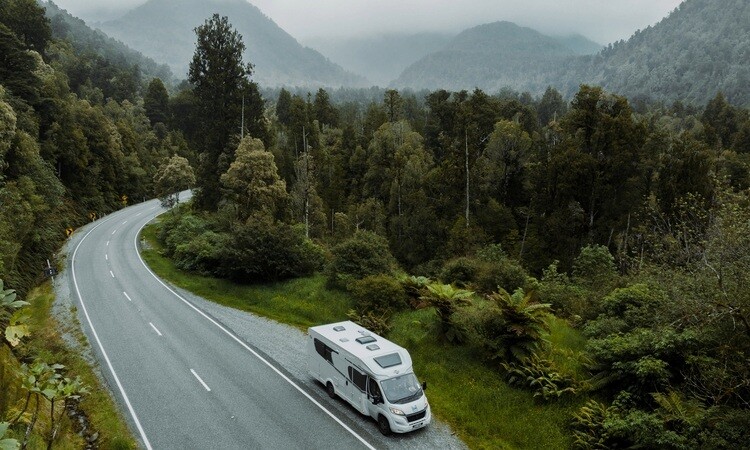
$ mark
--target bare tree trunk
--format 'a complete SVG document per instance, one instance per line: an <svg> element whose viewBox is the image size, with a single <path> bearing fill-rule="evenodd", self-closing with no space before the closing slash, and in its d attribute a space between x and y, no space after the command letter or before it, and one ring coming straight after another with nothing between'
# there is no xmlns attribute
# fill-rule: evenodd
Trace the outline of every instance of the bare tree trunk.
<svg viewBox="0 0 750 450"><path fill-rule="evenodd" d="M465 191L466 199L466 207L465 214L466 228L469 229L469 211L470 199L470 195L469 164L468 141L468 130L465 130L465 160L466 182L466 193Z"/></svg>
<svg viewBox="0 0 750 450"><path fill-rule="evenodd" d="M31 421L27 426L25 432L23 441L21 446L21 450L25 450L32 430L37 420L39 411L39 397L38 393L35 397L36 401L36 405L34 413Z"/></svg>

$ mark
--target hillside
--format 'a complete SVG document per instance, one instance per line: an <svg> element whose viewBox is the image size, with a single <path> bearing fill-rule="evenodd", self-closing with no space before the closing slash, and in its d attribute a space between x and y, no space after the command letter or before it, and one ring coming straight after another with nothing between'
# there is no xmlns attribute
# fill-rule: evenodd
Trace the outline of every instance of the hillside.
<svg viewBox="0 0 750 450"><path fill-rule="evenodd" d="M79 54L91 54L103 57L113 64L126 68L134 66L138 67L144 79L158 77L167 82L171 81L174 77L168 66L159 63L130 48L121 42L108 36L99 30L95 30L90 27L82 20L72 15L59 7L51 1L39 3L45 10L45 14L49 18L53 37L59 39L67 40Z"/></svg>
<svg viewBox="0 0 750 450"><path fill-rule="evenodd" d="M658 24L635 33L627 42L621 42L609 47L596 57L583 59L582 66L566 74L566 92L573 93L582 81L602 85L609 90L631 96L644 96L660 100L673 101L678 99L685 103L704 104L716 95L717 91L722 91L730 102L741 105L750 105L750 90L746 89L750 82L750 3L746 0L727 0L720 2L708 0L687 0Z"/></svg>
<svg viewBox="0 0 750 450"><path fill-rule="evenodd" d="M558 66L581 52L582 46L580 39L556 38L546 36L532 29L519 26L509 22L497 22L478 26L462 32L441 50L426 56L408 67L393 84L397 87L422 88L444 88L456 90L478 87L490 91L496 91L507 86L535 91L543 91L549 82L546 74L550 68Z"/></svg>
<svg viewBox="0 0 750 450"><path fill-rule="evenodd" d="M448 44L454 36L450 34L438 33L400 34L399 33L366 37L342 38L322 38L310 39L306 42L337 63L354 72L365 76L378 86L387 86L390 82L398 77L404 69L414 62L431 53L438 51Z"/></svg>
<svg viewBox="0 0 750 450"><path fill-rule="evenodd" d="M227 16L233 26L243 37L247 48L244 58L255 66L254 80L262 85L275 86L285 85L324 86L354 86L366 84L362 78L349 73L317 52L300 44L257 8L243 0L151 0L143 5L130 11L120 19L99 24L102 30L155 59L167 63L179 78L187 77L187 68L195 48L195 38L194 29L215 13Z"/></svg>

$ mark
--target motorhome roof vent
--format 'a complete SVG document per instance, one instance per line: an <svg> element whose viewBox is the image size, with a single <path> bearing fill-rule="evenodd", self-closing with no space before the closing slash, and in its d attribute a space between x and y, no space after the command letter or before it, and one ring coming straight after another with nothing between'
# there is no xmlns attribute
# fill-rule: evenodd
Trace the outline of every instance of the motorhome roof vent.
<svg viewBox="0 0 750 450"><path fill-rule="evenodd" d="M381 348L376 344L371 344L365 347L371 351L379 350Z"/></svg>
<svg viewBox="0 0 750 450"><path fill-rule="evenodd" d="M345 331L346 328L343 326L340 325L338 326L333 327L333 330L338 332Z"/></svg>
<svg viewBox="0 0 750 450"><path fill-rule="evenodd" d="M362 336L364 337L357 338L356 341L361 344L368 344L376 341L376 339L374 337L370 336Z"/></svg>
<svg viewBox="0 0 750 450"><path fill-rule="evenodd" d="M348 338L344 337L345 338L340 338L340 342L348 342L349 340Z"/></svg>

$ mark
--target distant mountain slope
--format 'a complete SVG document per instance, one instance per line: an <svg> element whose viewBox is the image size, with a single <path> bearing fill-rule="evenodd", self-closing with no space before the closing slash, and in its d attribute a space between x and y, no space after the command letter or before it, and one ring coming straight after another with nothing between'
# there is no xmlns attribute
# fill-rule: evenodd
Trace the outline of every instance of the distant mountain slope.
<svg viewBox="0 0 750 450"><path fill-rule="evenodd" d="M320 38L310 39L305 42L317 49L322 53L347 69L367 77L367 79L380 86L386 86L393 80L397 78L406 67L428 54L438 51L450 42L454 35L439 33L400 34L396 33L362 38Z"/></svg>
<svg viewBox="0 0 750 450"><path fill-rule="evenodd" d="M186 78L189 64L194 51L196 38L193 30L215 13L227 16L231 24L242 35L247 49L244 59L255 65L254 80L262 85L271 86L288 85L321 86L351 86L364 85L366 80L347 72L314 50L304 47L255 7L243 0L151 0L119 19L101 24L102 30L146 54L169 65L178 77Z"/></svg>
<svg viewBox="0 0 750 450"><path fill-rule="evenodd" d="M69 40L78 53L91 53L105 58L113 64L127 67L138 66L143 78L147 80L158 77L168 84L174 77L168 66L160 64L102 32L91 28L82 20L73 16L65 10L60 8L51 1L41 1L40 5L45 8L46 15L50 20L54 38Z"/></svg>
<svg viewBox="0 0 750 450"><path fill-rule="evenodd" d="M545 90L548 80L545 75L552 67L556 67L582 51L581 39L557 38L546 36L534 30L508 22L496 22L475 27L462 32L440 51L430 54L408 67L393 84L397 87L424 88L471 89L475 87L493 91L509 86L516 87L522 82L525 88L534 91ZM574 48L568 46L575 42Z"/></svg>
<svg viewBox="0 0 750 450"><path fill-rule="evenodd" d="M626 42L622 42L606 49L597 57L584 59L581 66L565 75L567 91L572 91L582 81L602 85L612 91L630 96L644 96L667 101L679 100L703 105L716 95L717 91L722 90L730 102L741 105L750 105L750 0L687 0L666 18L656 25L636 33Z"/></svg>

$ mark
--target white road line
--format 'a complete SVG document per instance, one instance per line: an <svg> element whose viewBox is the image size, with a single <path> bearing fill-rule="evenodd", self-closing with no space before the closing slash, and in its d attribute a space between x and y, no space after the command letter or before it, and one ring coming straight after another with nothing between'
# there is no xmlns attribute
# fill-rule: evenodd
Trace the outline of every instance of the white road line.
<svg viewBox="0 0 750 450"><path fill-rule="evenodd" d="M116 232L118 230L116 229L115 229L112 233L113 236Z"/></svg>
<svg viewBox="0 0 750 450"><path fill-rule="evenodd" d="M71 261L71 272L74 285L82 310L97 344L118 388L134 422L138 430L142 440L147 450L152 450L151 445L139 420L121 383L120 379L115 371L109 358L99 338L95 328L88 313L76 279L75 266L75 260L78 250L83 242L92 232L106 221L102 221L93 228L80 240L75 249Z"/></svg>
<svg viewBox="0 0 750 450"><path fill-rule="evenodd" d="M293 381L238 337L224 327L191 303L181 296L168 286L148 267L138 251L138 238L143 228L148 224L144 223L139 229L135 236L134 243L137 255L142 264L151 275L164 287L184 303L217 327L262 362L270 368L299 392L335 421L370 450L376 450L374 447L320 403Z"/></svg>
<svg viewBox="0 0 750 450"><path fill-rule="evenodd" d="M191 372L195 377L203 386L206 390L206 391L210 392L211 390L210 388L201 378L193 369L190 369Z"/></svg>
<svg viewBox="0 0 750 450"><path fill-rule="evenodd" d="M115 278L115 277L112 271L110 270L111 277L114 278Z"/></svg>
<svg viewBox="0 0 750 450"><path fill-rule="evenodd" d="M122 224L125 225L123 224L127 224L128 221L126 219Z"/></svg>
<svg viewBox="0 0 750 450"><path fill-rule="evenodd" d="M107 241L106 246L109 246L110 241Z"/></svg>
<svg viewBox="0 0 750 450"><path fill-rule="evenodd" d="M128 301L132 302L132 300L126 292L123 292L123 294L127 299Z"/></svg>
<svg viewBox="0 0 750 450"><path fill-rule="evenodd" d="M105 260L108 260L108 254L105 254Z"/></svg>
<svg viewBox="0 0 750 450"><path fill-rule="evenodd" d="M139 213L135 215L138 216L139 216L143 213L139 212Z"/></svg>
<svg viewBox="0 0 750 450"><path fill-rule="evenodd" d="M149 322L149 324L159 336L162 336L162 333L157 329L153 323Z"/></svg>

